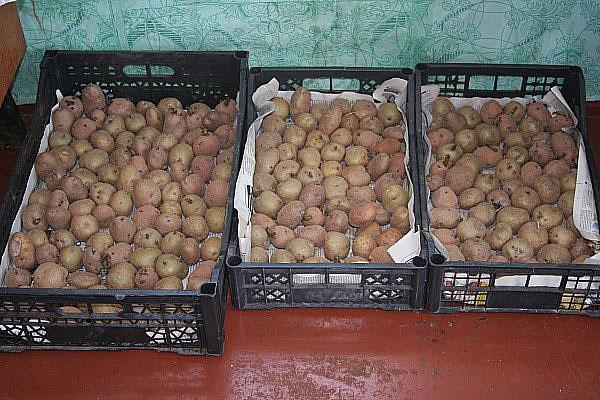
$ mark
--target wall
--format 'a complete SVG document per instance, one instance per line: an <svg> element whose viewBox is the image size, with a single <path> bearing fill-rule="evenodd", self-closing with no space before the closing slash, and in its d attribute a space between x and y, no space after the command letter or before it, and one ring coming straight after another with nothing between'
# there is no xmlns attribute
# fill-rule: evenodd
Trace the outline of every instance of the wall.
<svg viewBox="0 0 600 400"><path fill-rule="evenodd" d="M600 99L600 0L414 0L371 1L367 0L307 1L224 0L220 1L168 0L18 0L18 6L28 48L14 86L14 92L18 103L34 102L39 71L37 67L45 49L89 49L223 50L244 49L250 50L250 64L267 66L286 65L413 66L418 62L459 62L572 64L582 66L585 71L588 100Z"/></svg>

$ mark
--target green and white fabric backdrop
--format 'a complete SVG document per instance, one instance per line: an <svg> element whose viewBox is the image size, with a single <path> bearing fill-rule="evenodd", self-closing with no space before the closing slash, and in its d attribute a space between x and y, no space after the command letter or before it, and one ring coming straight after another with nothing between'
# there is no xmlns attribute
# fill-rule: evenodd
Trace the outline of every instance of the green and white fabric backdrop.
<svg viewBox="0 0 600 400"><path fill-rule="evenodd" d="M16 0L27 42L27 51L14 85L13 92L19 104L34 102L39 71L38 66L45 49L120 50L227 50L244 49L250 51L250 66L274 66L341 66L412 67L419 62L531 63L580 65L585 71L588 100L600 100L600 0L395 0L381 1L359 0L219 0Z"/></svg>

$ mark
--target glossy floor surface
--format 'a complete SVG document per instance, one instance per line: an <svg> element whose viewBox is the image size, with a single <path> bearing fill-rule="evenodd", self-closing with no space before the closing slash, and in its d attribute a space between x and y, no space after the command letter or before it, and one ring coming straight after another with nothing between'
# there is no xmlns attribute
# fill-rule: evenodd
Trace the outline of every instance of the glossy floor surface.
<svg viewBox="0 0 600 400"><path fill-rule="evenodd" d="M0 399L24 398L69 399L307 399L567 399L600 399L600 319L587 317L514 314L469 314L435 315L419 312L390 312L373 310L323 309L295 309L264 311L238 311L227 309L225 354L220 357L194 357L149 351L105 352L26 352L19 354L0 354ZM600 159L600 119L590 119L590 130L596 152L596 160ZM14 163L15 157L8 154L1 158L0 171L6 172L5 164ZM6 178L1 176L0 191L6 186Z"/></svg>

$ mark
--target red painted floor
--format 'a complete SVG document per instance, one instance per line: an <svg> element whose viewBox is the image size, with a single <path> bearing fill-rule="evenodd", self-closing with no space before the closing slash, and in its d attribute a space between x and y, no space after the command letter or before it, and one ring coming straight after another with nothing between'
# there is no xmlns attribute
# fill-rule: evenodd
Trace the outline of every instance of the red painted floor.
<svg viewBox="0 0 600 400"><path fill-rule="evenodd" d="M194 357L148 351L106 352L26 352L19 354L0 354L0 399L27 398L68 399L189 399L496 399L600 399L600 319L570 316L507 314L469 314L435 315L425 313L335 309L296 309L265 311L236 311L227 309L225 354L221 357ZM600 120L589 121L596 154L596 160L600 162ZM0 171L5 171L7 156L0 157ZM0 190L4 190L7 178L0 176Z"/></svg>

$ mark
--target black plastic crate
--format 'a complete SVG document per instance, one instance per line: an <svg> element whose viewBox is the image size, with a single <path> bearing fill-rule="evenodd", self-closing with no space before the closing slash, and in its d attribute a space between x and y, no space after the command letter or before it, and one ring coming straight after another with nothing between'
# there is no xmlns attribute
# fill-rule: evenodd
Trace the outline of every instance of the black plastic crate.
<svg viewBox="0 0 600 400"><path fill-rule="evenodd" d="M232 205L231 200L228 205L220 255L210 280L196 292L183 291L127 290L73 290L18 288L0 288L0 349L6 351L19 351L27 349L95 349L100 350L151 349L189 354L206 354L217 355L223 353L224 335L223 326L227 288L225 276L224 259L231 229ZM59 51L47 51L42 61L35 111L28 135L21 148L18 163L10 179L10 185L1 209L0 248L5 249L12 223L23 199L26 183L36 157L44 129L49 120L52 106L57 102L54 90L59 89L64 95L77 94L90 82L101 86L108 98L125 97L138 101L143 99L156 102L165 97L178 97L185 106L200 100L213 107L226 96L234 99L239 95L237 131L242 132L244 124L247 76L247 52L161 52L141 51L131 52L109 51L103 52ZM106 314L94 312L95 304L117 304L123 309L119 313ZM86 305L88 312L80 314L63 313L59 308L65 305ZM240 144L238 139L234 148L234 170L238 168ZM234 195L235 179L232 175L230 182L230 196Z"/></svg>
<svg viewBox="0 0 600 400"><path fill-rule="evenodd" d="M428 242L429 266L427 285L427 309L432 312L483 311L584 314L600 315L600 266L592 265L531 264L476 262L456 262L446 261L444 256L438 253L432 241L427 210L426 175L425 163L427 152L427 145L423 139L424 131L421 107L421 86L431 84L440 85L440 96L455 97L489 97L493 98L543 96L554 86L559 86L565 99L579 120L577 127L582 134L595 193L600 194L599 179L586 129L585 86L582 70L575 66L448 64L418 64L416 68L415 103L420 172L418 186L421 191L421 211L423 231ZM508 286L496 285L496 279L505 275L517 275L521 286ZM539 276L554 276L552 286L539 286ZM600 211L599 198L595 195L596 211Z"/></svg>
<svg viewBox="0 0 600 400"><path fill-rule="evenodd" d="M268 309L276 307L330 307L375 308L395 310L416 310L424 308L424 290L426 270L426 251L421 249L421 255L404 264L345 264L341 263L313 264L295 263L289 264L277 263L267 264L241 262L237 240L237 231L233 229L227 260L233 305L237 308L248 309ZM409 94L413 92L414 78L412 69L379 69L332 67L308 68L251 68L248 79L247 119L245 133L242 140L244 144L248 129L257 116L251 96L257 88L275 78L280 82L279 90L292 91L303 85L309 90L327 93L340 93L347 90L370 95L385 80L396 77L408 80L407 118L407 138L410 154L416 154L416 143L413 139L414 125L414 108ZM411 156L410 171L412 182L416 182L416 158ZM420 222L420 207L415 207L416 225ZM418 191L415 189L415 204L418 204Z"/></svg>

